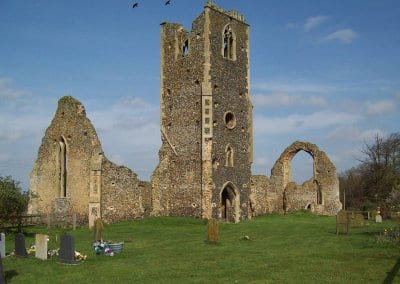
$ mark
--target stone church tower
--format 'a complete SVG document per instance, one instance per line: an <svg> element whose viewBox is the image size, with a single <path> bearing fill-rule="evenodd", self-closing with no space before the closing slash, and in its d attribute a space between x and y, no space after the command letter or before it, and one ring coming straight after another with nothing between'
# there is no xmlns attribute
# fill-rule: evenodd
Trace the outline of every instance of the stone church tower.
<svg viewBox="0 0 400 284"><path fill-rule="evenodd" d="M249 27L246 23L244 17L235 11L225 11L209 1L205 4L204 11L193 21L191 31L186 31L179 23L161 23L161 51L160 120L162 144L159 153L159 164L151 177L153 215L197 216L203 218L218 218L233 222L248 218L250 208L249 197L252 159L252 106L249 95Z"/></svg>

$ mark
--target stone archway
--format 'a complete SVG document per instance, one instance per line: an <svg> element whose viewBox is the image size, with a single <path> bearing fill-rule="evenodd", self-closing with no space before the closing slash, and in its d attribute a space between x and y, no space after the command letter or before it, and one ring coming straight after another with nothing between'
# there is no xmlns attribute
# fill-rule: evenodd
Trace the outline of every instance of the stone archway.
<svg viewBox="0 0 400 284"><path fill-rule="evenodd" d="M222 188L220 195L220 215L222 219L228 222L232 222L236 223L239 222L240 216L240 195L235 185L228 181Z"/></svg>
<svg viewBox="0 0 400 284"><path fill-rule="evenodd" d="M310 204L313 212L326 215L335 215L341 208L341 204L339 198L339 182L336 173L336 169L334 165L323 151L322 151L313 143L297 141L285 149L276 162L271 172L271 182L273 185L275 193L278 198L275 210L282 211L284 202L283 197L285 194L285 208L290 208L291 211L303 209ZM291 162L293 158L299 151L304 151L312 157L313 161L313 176L307 181L300 185L295 184L291 178ZM290 185L290 191L286 188Z"/></svg>

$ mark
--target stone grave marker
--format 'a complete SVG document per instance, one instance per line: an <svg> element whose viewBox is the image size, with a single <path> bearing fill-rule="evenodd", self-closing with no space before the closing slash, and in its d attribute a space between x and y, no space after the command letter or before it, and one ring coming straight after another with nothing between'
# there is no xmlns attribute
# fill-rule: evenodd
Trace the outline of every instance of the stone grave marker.
<svg viewBox="0 0 400 284"><path fill-rule="evenodd" d="M27 253L25 243L25 236L21 233L17 233L15 237L15 256L24 257L28 256L27 255Z"/></svg>
<svg viewBox="0 0 400 284"><path fill-rule="evenodd" d="M352 226L357 227L364 227L364 216L360 213L354 213L352 217L351 224L352 222Z"/></svg>
<svg viewBox="0 0 400 284"><path fill-rule="evenodd" d="M207 227L208 234L207 239L208 242L212 242L214 243L218 242L219 234L219 224L218 220L214 219L210 219L208 222Z"/></svg>
<svg viewBox="0 0 400 284"><path fill-rule="evenodd" d="M337 215L336 218L336 234L342 233L347 234L349 233L350 216L348 212L345 210L340 210Z"/></svg>
<svg viewBox="0 0 400 284"><path fill-rule="evenodd" d="M0 258L4 258L5 256L5 240L6 242L5 238L5 234L4 233L0 233Z"/></svg>
<svg viewBox="0 0 400 284"><path fill-rule="evenodd" d="M75 251L74 240L72 236L70 235L65 234L61 236L60 255L60 259L62 263L71 264L77 264L76 260L75 259Z"/></svg>
<svg viewBox="0 0 400 284"><path fill-rule="evenodd" d="M102 220L99 218L95 221L93 230L93 241L99 241L103 239L102 233L104 228Z"/></svg>
<svg viewBox="0 0 400 284"><path fill-rule="evenodd" d="M3 266L2 259L0 256L0 284L6 283L5 282L5 272Z"/></svg>
<svg viewBox="0 0 400 284"><path fill-rule="evenodd" d="M48 235L40 234L36 234L35 243L35 257L43 260L47 260L48 244Z"/></svg>
<svg viewBox="0 0 400 284"><path fill-rule="evenodd" d="M375 222L378 223L382 223L382 216L380 214L380 206L379 208L378 206L377 211L375 218Z"/></svg>

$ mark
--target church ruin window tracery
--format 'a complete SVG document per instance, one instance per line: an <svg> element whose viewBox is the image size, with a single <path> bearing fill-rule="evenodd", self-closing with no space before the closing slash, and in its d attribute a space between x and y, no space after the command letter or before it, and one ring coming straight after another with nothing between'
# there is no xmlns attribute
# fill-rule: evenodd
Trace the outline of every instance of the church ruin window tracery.
<svg viewBox="0 0 400 284"><path fill-rule="evenodd" d="M231 27L229 26L231 25L227 25L224 30L223 35L223 57L231 60L235 60L236 58L236 46L235 37Z"/></svg>

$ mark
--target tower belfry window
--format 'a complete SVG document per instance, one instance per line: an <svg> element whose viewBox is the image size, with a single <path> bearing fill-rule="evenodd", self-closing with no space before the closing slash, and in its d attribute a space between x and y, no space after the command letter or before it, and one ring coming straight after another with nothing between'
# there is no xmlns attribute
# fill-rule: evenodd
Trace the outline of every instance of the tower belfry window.
<svg viewBox="0 0 400 284"><path fill-rule="evenodd" d="M224 29L223 36L223 57L228 59L235 60L236 58L236 46L234 34L230 26L229 25Z"/></svg>

